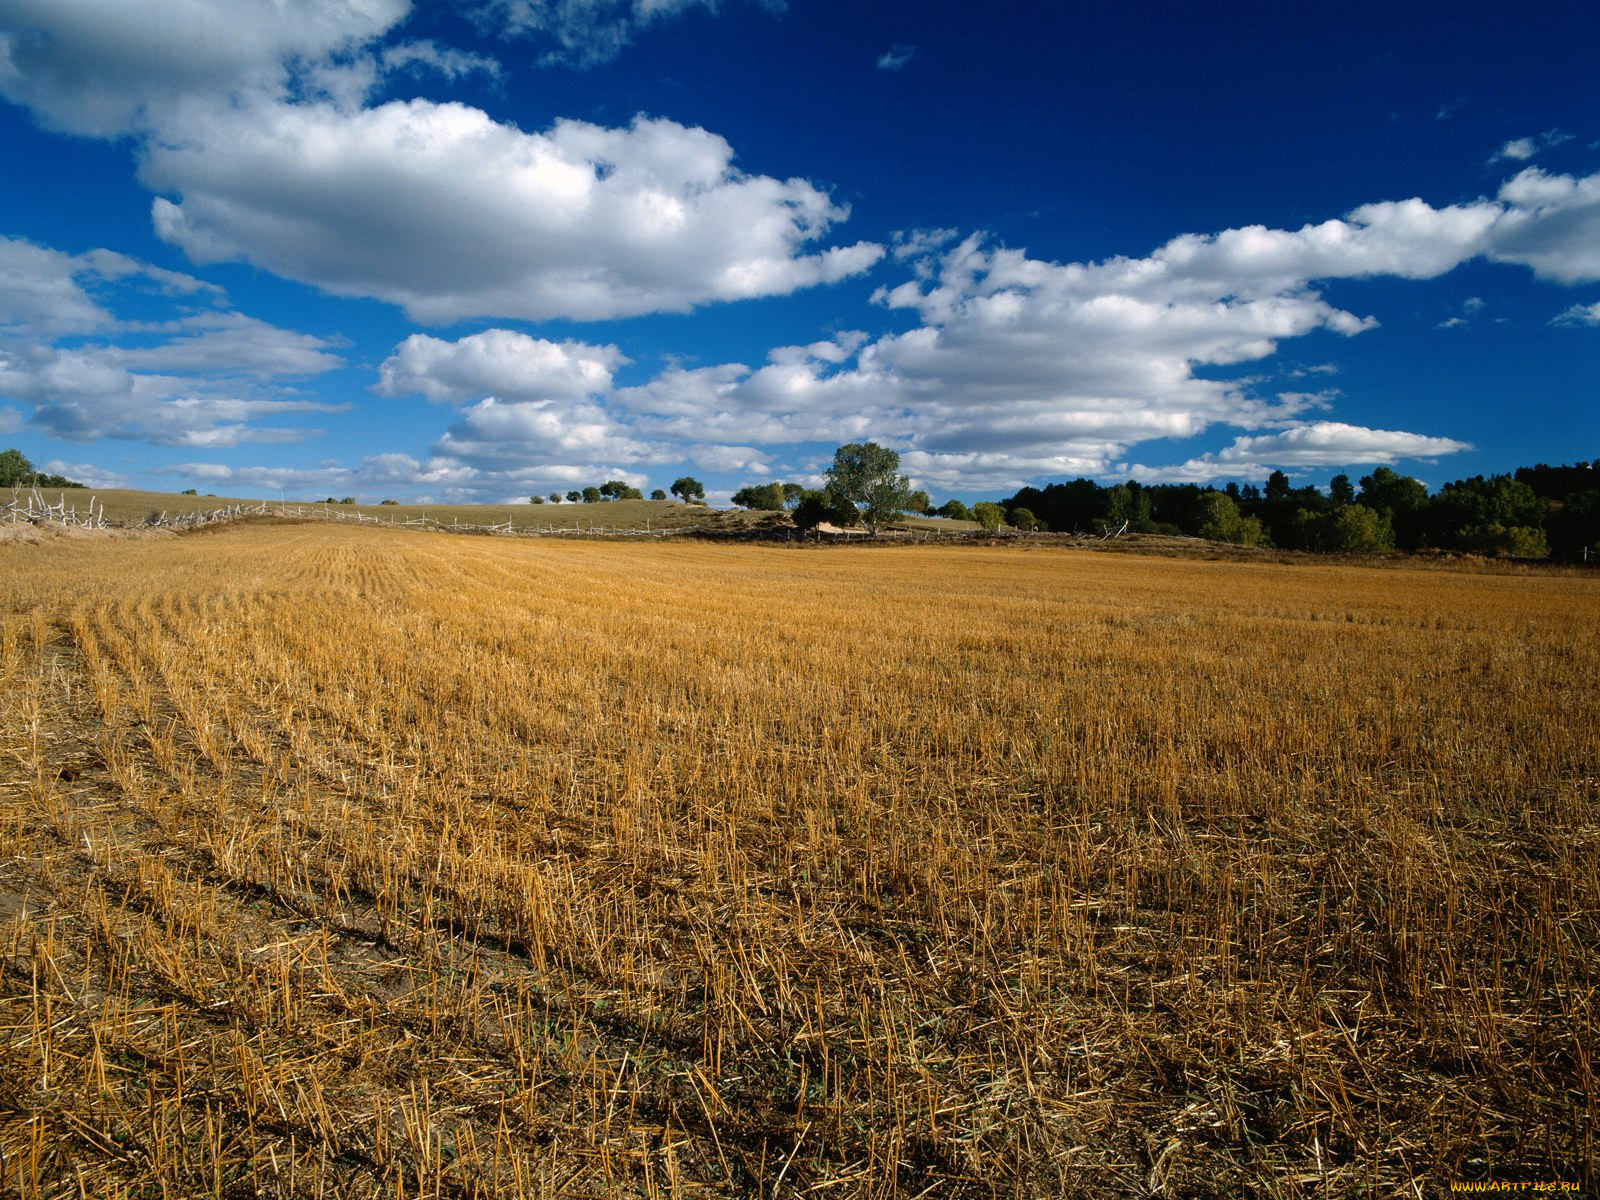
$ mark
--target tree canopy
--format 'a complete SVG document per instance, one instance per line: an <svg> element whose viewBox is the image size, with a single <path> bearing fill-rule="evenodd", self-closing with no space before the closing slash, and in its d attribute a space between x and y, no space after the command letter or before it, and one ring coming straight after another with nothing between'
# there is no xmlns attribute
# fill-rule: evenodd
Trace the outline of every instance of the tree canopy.
<svg viewBox="0 0 1600 1200"><path fill-rule="evenodd" d="M872 442L850 444L839 447L827 472L825 491L833 502L853 506L869 532L875 536L881 526L901 516L910 503L911 491L908 479L900 473L900 457L897 452Z"/></svg>

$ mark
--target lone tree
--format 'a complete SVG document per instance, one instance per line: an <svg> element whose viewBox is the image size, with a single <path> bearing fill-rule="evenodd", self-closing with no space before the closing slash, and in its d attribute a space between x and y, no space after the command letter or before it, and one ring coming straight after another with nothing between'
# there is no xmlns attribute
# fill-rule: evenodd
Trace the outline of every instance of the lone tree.
<svg viewBox="0 0 1600 1200"><path fill-rule="evenodd" d="M911 491L908 479L899 473L900 455L873 442L849 444L839 447L827 472L825 491L831 503L848 505L856 509L870 534L875 536L882 525L901 516L910 502Z"/></svg>
<svg viewBox="0 0 1600 1200"><path fill-rule="evenodd" d="M704 484L694 477L685 476L678 479L671 485L670 492L686 503L691 503L704 500L705 496Z"/></svg>

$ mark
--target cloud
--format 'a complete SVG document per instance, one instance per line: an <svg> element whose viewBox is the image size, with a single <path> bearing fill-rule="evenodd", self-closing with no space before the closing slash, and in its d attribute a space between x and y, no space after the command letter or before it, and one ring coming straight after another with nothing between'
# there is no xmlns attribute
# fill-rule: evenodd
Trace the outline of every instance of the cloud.
<svg viewBox="0 0 1600 1200"><path fill-rule="evenodd" d="M1337 412L1339 393L1284 386L1287 381L1335 372L1332 363L1269 365L1287 341L1317 334L1354 337L1376 328L1376 319L1334 305L1322 292L1342 278L1434 278L1472 259L1525 259L1536 271L1561 250L1580 261L1585 250L1562 242L1582 238L1590 181L1523 173L1496 198L1437 208L1417 199L1364 205L1343 218L1285 231L1258 226L1176 237L1144 257L1060 264L947 231L901 235L893 255L905 281L878 290L879 302L917 317L915 328L874 337L852 330L811 344L777 347L759 364L670 365L642 383L618 387L605 356L584 377L571 372L599 350L500 333L493 341L415 341L385 367L410 388L469 406L432 450L491 474L516 462L596 468L720 459L763 473L776 448L874 438L901 449L906 467L924 486L995 490L1046 477L1121 473L1132 447L1227 428L1238 432L1227 449L1173 466L1137 466L1147 478L1197 478L1442 456L1468 449L1463 441L1430 433L1368 429L1313 414ZM1456 321L1467 321L1486 307L1476 295L1463 300ZM1246 376L1239 366L1269 364Z"/></svg>
<svg viewBox="0 0 1600 1200"><path fill-rule="evenodd" d="M1537 147L1533 139L1524 137L1509 141L1502 146L1492 158L1491 162L1502 160L1523 161L1533 157L1537 152Z"/></svg>
<svg viewBox="0 0 1600 1200"><path fill-rule="evenodd" d="M1140 468L1200 477L1261 467L1383 462L1456 453L1467 446L1449 437L1307 420L1307 413L1336 407L1337 394L1273 389L1273 371L1250 378L1225 369L1271 359L1286 341L1318 333L1357 336L1376 327L1376 320L1329 303L1322 289L1343 278L1435 278L1474 258L1524 263L1549 278L1581 277L1588 271L1590 192L1600 181L1522 173L1496 198L1438 208L1418 199L1362 205L1344 218L1287 230L1255 226L1177 237L1141 258L1119 257L1096 263L1052 263L972 237L957 242L944 232L899 238L894 257L912 277L877 293L881 304L915 313L919 326L900 333L774 350L765 365L674 368L608 399L638 437L766 445L874 437L895 445L923 480L942 485L1010 487L1040 476L1111 473L1134 445L1232 427L1246 432L1226 451L1172 468ZM1484 308L1475 296L1462 303L1460 322ZM1282 378L1307 374L1289 366Z"/></svg>
<svg viewBox="0 0 1600 1200"><path fill-rule="evenodd" d="M460 403L486 396L523 400L576 399L610 391L613 371L627 361L615 346L597 346L571 341L557 343L504 329L493 329L450 342L419 333L408 337L382 365L375 391L388 396L421 394L434 401Z"/></svg>
<svg viewBox="0 0 1600 1200"><path fill-rule="evenodd" d="M409 10L408 0L281 0L268 4L215 3L210 0L143 0L135 5L113 0L7 0L0 10L0 94L33 109L47 126L57 130L102 137L162 127L192 98L205 95L227 104L241 97L287 96L293 77L291 63L306 71L304 79L334 83L336 56L345 58L398 23Z"/></svg>
<svg viewBox="0 0 1600 1200"><path fill-rule="evenodd" d="M38 469L43 473L62 476L96 489L123 488L130 486L130 480L127 475L91 464L74 463L54 459L40 464Z"/></svg>
<svg viewBox="0 0 1600 1200"><path fill-rule="evenodd" d="M1552 320L1550 324L1560 327L1600 326L1600 301L1589 305L1574 304Z"/></svg>
<svg viewBox="0 0 1600 1200"><path fill-rule="evenodd" d="M1530 159L1544 149L1572 140L1572 135L1563 133L1558 130L1551 130L1535 137L1524 137L1513 139L1505 143L1489 160L1491 164L1502 161L1521 162Z"/></svg>
<svg viewBox="0 0 1600 1200"><path fill-rule="evenodd" d="M402 43L385 47L378 56L384 72L407 72L420 75L431 72L453 81L475 73L481 73L492 79L499 79L502 73L499 62L486 56L439 45L431 40L422 40Z"/></svg>
<svg viewBox="0 0 1600 1200"><path fill-rule="evenodd" d="M0 93L31 108L50 127L102 137L133 135L157 233L201 264L241 260L338 295L375 297L400 305L417 320L446 323L472 317L604 319L786 293L860 274L883 254L876 244L816 245L849 211L811 181L747 174L734 166L732 146L714 133L662 119L637 118L621 129L568 120L536 133L496 122L478 108L417 99L367 106L380 80L423 67L451 76L496 69L491 61L419 40L378 45L408 14L407 0L294 0L241 7L216 0L152 0L135 8L107 0L8 0L0 31ZM654 21L693 5L694 0L540 3L506 0L479 11L511 31Z"/></svg>
<svg viewBox="0 0 1600 1200"><path fill-rule="evenodd" d="M340 411L342 406L273 394L270 369L245 375L237 366L218 376L201 372L179 375L133 370L126 365L130 352L119 347L97 346L64 349L37 346L0 356L0 394L32 405L31 426L51 436L79 442L111 438L134 439L167 446L231 446L246 443L280 443L301 441L317 435L318 430L260 425L260 421L294 413Z"/></svg>
<svg viewBox="0 0 1600 1200"><path fill-rule="evenodd" d="M653 461L652 447L634 438L601 406L583 403L563 405L498 400L492 396L468 408L432 447L436 455L482 464L503 465L511 461L528 468L593 464L638 464Z"/></svg>
<svg viewBox="0 0 1600 1200"><path fill-rule="evenodd" d="M614 59L644 28L693 10L716 12L717 0L485 0L471 10L482 29L498 31L504 37L528 38L549 46L539 60L547 65L560 64L584 68ZM781 0L765 0L760 6L777 13L786 7Z"/></svg>
<svg viewBox="0 0 1600 1200"><path fill-rule="evenodd" d="M895 44L889 50L884 52L877 60L877 69L881 71L897 71L906 67L916 56L916 47L912 45Z"/></svg>
<svg viewBox="0 0 1600 1200"><path fill-rule="evenodd" d="M296 396L287 385L343 366L336 342L280 328L226 308L221 289L107 250L72 255L19 240L0 238L0 397L29 405L32 428L73 441L128 437L168 445L235 445L245 442L287 442L315 436L316 430L263 426L260 422L291 413L338 411L340 407ZM145 319L131 320L124 313L136 307ZM147 319L162 310L173 314L162 320Z"/></svg>
<svg viewBox="0 0 1600 1200"><path fill-rule="evenodd" d="M1600 280L1600 173L1581 178L1565 175L1550 175L1536 168L1528 168L1503 185L1498 194L1503 206L1488 248L1488 256L1496 261L1527 265L1541 278L1567 285Z"/></svg>
<svg viewBox="0 0 1600 1200"><path fill-rule="evenodd" d="M1459 314L1453 315L1438 323L1438 328L1445 329L1465 328L1470 326L1473 318L1486 307L1486 303L1481 297L1470 297L1461 303Z"/></svg>
<svg viewBox="0 0 1600 1200"><path fill-rule="evenodd" d="M74 256L27 241L0 235L0 336L54 337L106 328L116 322L101 300L114 287L140 290L166 296L193 296L209 302L222 294L218 288L183 274L162 270L105 249Z"/></svg>
<svg viewBox="0 0 1600 1200"><path fill-rule="evenodd" d="M477 9L480 24L494 27L505 37L531 37L552 45L541 58L547 64L562 63L583 68L614 59L644 25L693 7L712 8L715 0L488 0Z"/></svg>
<svg viewBox="0 0 1600 1200"><path fill-rule="evenodd" d="M1177 467L1153 468L1135 464L1125 468L1128 475L1153 482L1201 482L1232 475L1262 475L1275 468L1303 469L1352 465L1391 465L1405 458L1432 458L1473 449L1470 444L1445 437L1431 437L1398 431L1378 430L1331 421L1320 421L1295 426L1270 435L1238 437L1222 451L1193 458Z"/></svg>
<svg viewBox="0 0 1600 1200"><path fill-rule="evenodd" d="M340 295L373 296L398 304L419 321L448 322L475 316L596 319L690 309L710 302L777 295L859 274L881 258L882 247L868 243L805 252L848 212L808 181L744 175L733 167L731 146L717 135L670 121L637 118L625 129L561 120L546 133L529 133L494 122L474 107L414 100L348 113L329 105L274 106L192 127L183 142L149 146L141 173L149 187L181 197L153 202L156 231L199 263L242 259Z"/></svg>

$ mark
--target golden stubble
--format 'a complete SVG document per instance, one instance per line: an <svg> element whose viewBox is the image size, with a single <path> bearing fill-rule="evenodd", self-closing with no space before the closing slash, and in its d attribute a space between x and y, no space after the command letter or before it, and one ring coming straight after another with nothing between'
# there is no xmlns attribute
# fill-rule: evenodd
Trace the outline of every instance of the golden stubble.
<svg viewBox="0 0 1600 1200"><path fill-rule="evenodd" d="M1052 548L838 548L512 541L302 525L159 540L0 545L0 1188L30 1195L793 1195L1408 1194L1485 1170L1587 1180L1595 1146L1594 1021L1600 584L1576 574L1167 560Z"/></svg>

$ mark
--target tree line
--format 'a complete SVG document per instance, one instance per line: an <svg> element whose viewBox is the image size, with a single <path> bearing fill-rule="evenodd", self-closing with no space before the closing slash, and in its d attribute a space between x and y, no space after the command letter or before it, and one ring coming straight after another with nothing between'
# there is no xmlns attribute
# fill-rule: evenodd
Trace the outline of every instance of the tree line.
<svg viewBox="0 0 1600 1200"><path fill-rule="evenodd" d="M565 493L553 491L545 495L533 495L529 500L534 504L555 503L583 503L592 504L622 500L643 500L645 496L642 490L621 480L610 480L605 483L570 490ZM704 503L705 489L700 481L692 477L684 476L675 481L671 489L672 495L686 503ZM651 500L666 500L669 493L657 487L648 495Z"/></svg>
<svg viewBox="0 0 1600 1200"><path fill-rule="evenodd" d="M1018 525L1017 514L1036 527L1105 535L1119 530L1197 536L1230 543L1332 553L1438 550L1524 558L1582 559L1600 544L1600 460L1564 466L1535 465L1504 474L1468 478L1447 483L1432 495L1421 481L1380 466L1353 485L1348 475L1335 475L1326 488L1293 485L1282 471L1273 471L1264 485L1230 483L1221 489L1190 484L1141 485L1135 480L1106 487L1086 478L1023 489L1000 503L1010 524Z"/></svg>
<svg viewBox="0 0 1600 1200"><path fill-rule="evenodd" d="M913 489L899 471L899 454L869 442L839 447L821 490L778 481L741 488L731 499L744 508L787 512L803 530L826 521L844 528L865 524L871 532L908 512L974 522L987 530L1058 531L1105 537L1125 532L1193 536L1234 544L1330 553L1362 553L1448 551L1533 559L1585 560L1600 547L1600 459L1563 466L1535 465L1511 473L1454 480L1431 494L1422 482L1383 466L1353 482L1347 474L1335 475L1326 487L1293 485L1285 472L1274 470L1263 485L1140 484L1137 480L1106 486L1086 478L1021 489L1007 499L967 504L955 497L934 508L927 492Z"/></svg>

